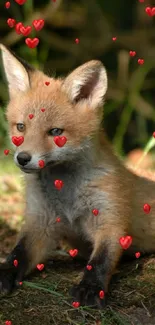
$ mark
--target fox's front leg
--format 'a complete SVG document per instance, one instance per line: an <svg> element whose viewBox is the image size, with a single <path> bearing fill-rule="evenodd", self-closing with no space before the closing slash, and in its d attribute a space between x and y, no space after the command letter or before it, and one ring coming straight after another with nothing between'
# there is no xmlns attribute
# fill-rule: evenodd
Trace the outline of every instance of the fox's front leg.
<svg viewBox="0 0 155 325"><path fill-rule="evenodd" d="M17 244L8 257L5 263L0 264L0 292L8 293L12 291L12 290L17 284L23 280L24 276L36 268L37 264L44 263L47 259L52 251L56 249L57 245L57 242L54 229L48 233L44 227L38 227L34 224L30 224L23 232Z"/></svg>
<svg viewBox="0 0 155 325"><path fill-rule="evenodd" d="M105 304L105 296L108 290L108 285L112 275L120 258L122 254L122 249L119 243L119 238L125 235L125 231L120 227L122 226L117 227L113 225L112 227L110 226L106 230L104 229L97 230L94 235L93 242L93 250L87 266L85 269L83 278L81 282L77 285L72 288L71 293L74 300L80 302L80 305L87 305L96 307L103 308Z"/></svg>

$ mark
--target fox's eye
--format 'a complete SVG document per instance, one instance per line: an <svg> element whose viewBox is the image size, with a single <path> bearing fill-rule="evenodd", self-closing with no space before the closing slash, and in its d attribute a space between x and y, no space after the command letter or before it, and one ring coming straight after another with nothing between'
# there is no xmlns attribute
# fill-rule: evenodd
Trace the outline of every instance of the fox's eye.
<svg viewBox="0 0 155 325"><path fill-rule="evenodd" d="M62 129L56 128L52 128L54 129L50 129L48 132L48 135L54 136L58 136L62 134L64 130Z"/></svg>
<svg viewBox="0 0 155 325"><path fill-rule="evenodd" d="M23 132L25 129L25 125L22 123L17 123L16 127L17 125L17 129L19 132Z"/></svg>

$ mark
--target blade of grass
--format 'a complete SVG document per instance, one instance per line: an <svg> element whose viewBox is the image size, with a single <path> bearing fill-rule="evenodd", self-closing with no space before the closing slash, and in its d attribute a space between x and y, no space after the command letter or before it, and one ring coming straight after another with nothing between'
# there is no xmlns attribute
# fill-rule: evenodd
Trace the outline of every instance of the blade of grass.
<svg viewBox="0 0 155 325"><path fill-rule="evenodd" d="M144 158L148 153L155 145L155 138L153 137L152 136L146 145L144 149L143 155L141 157L135 167L135 169L137 169L143 160Z"/></svg>
<svg viewBox="0 0 155 325"><path fill-rule="evenodd" d="M126 104L121 115L120 122L116 130L116 133L113 140L114 147L115 147L118 154L122 156L123 152L122 149L123 145L123 141L124 135L126 131L128 125L130 121L133 110L133 107L130 106L132 105Z"/></svg>
<svg viewBox="0 0 155 325"><path fill-rule="evenodd" d="M43 286L37 285L38 284L32 282L24 281L23 284L24 285L28 287L30 287L36 289L42 290L46 292L48 292L56 296L60 297L64 297L63 294L61 294L50 289L42 287Z"/></svg>

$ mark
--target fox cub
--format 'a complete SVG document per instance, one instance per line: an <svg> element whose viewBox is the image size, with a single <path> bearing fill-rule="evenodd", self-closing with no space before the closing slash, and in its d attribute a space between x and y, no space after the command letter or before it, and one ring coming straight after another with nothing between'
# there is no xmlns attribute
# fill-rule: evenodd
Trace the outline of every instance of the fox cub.
<svg viewBox="0 0 155 325"><path fill-rule="evenodd" d="M26 200L25 223L19 237L17 244L4 263L0 265L0 291L9 292L30 272L40 263L44 263L54 252L63 238L87 260L86 264L91 265L91 269L86 267L81 282L72 288L72 297L82 305L104 306L105 299L101 299L99 292L103 291L106 297L109 282L122 255L124 250L120 242L121 237L131 236L132 242L126 252L134 256L137 251L144 253L155 253L155 186L154 182L143 177L139 177L124 167L113 152L102 129L103 107L104 96L107 90L107 76L105 68L100 61L93 60L80 66L63 79L54 79L35 69L14 54L1 44L2 58L9 89L10 100L7 109L7 115L10 137L23 138L21 145L14 145L15 149L14 160L17 166L25 173L26 187ZM54 140L56 136L58 140L67 139L66 143L60 147ZM150 211L147 215L143 208L146 203L151 207ZM16 268L13 263L15 259L19 262ZM43 160L44 164L40 167L39 162ZM60 222L56 222L57 217L61 218ZM56 183L61 185L58 189Z"/></svg>

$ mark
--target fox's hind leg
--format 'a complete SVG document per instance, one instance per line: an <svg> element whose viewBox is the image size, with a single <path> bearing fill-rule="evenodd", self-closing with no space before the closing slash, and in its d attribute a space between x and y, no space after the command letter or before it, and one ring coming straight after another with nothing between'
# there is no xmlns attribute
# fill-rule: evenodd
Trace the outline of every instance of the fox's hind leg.
<svg viewBox="0 0 155 325"><path fill-rule="evenodd" d="M17 284L23 280L23 277L33 270L39 263L44 263L47 259L57 247L58 243L56 236L56 232L53 228L49 233L42 227L35 228L37 226L33 224L28 227L21 233L21 237L17 244L8 257L5 263L0 264L0 292L8 293L12 291L12 290Z"/></svg>
<svg viewBox="0 0 155 325"><path fill-rule="evenodd" d="M108 290L108 285L112 275L120 258L122 254L122 249L119 243L119 238L125 235L124 230L119 227L113 226L111 230L110 226L107 231L103 229L98 230L94 235L94 239L93 240L94 244L94 248L89 260L88 263L93 268L89 269L85 268L85 269L82 281L71 289L71 294L74 300L80 302L81 305L87 305L96 307L103 308L105 304L105 296L103 300L103 295L100 299L100 295L106 294Z"/></svg>

